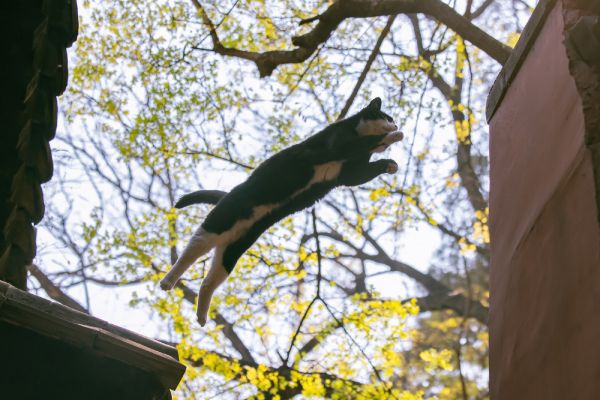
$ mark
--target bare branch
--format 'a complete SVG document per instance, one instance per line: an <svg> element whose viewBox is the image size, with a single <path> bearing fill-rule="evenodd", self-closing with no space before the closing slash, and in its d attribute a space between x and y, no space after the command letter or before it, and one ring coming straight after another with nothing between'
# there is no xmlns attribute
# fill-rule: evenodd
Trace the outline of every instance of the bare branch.
<svg viewBox="0 0 600 400"><path fill-rule="evenodd" d="M227 320L222 314L217 312L215 318L215 322L220 325L223 325L223 333L229 340L234 348L239 352L243 359L253 364L258 365L255 360L250 351L237 334L234 330L234 325Z"/></svg>
<svg viewBox="0 0 600 400"><path fill-rule="evenodd" d="M476 251L487 260L489 260L490 254L488 246L475 244L467 238L451 229L443 223L438 221L435 221L418 198L413 197L412 195L404 190L397 190L392 193L399 193L408 198L414 201L414 206L421 214L429 225L439 230L443 233L453 238L457 243L462 240L468 245L474 245Z"/></svg>
<svg viewBox="0 0 600 400"><path fill-rule="evenodd" d="M484 324L487 324L488 316L488 309L479 302L471 300L462 294L440 293L436 293L421 297L416 298L417 304L421 312L446 310L451 309L464 318L472 317ZM471 304L468 311L465 315L465 309L467 308L467 304Z"/></svg>
<svg viewBox="0 0 600 400"><path fill-rule="evenodd" d="M186 150L188 151L174 153L176 154L191 155L204 155L210 158L214 158L223 161L225 161L248 170L254 169L254 167L250 165L244 163L233 159L229 157L222 156L212 152L201 150Z"/></svg>
<svg viewBox="0 0 600 400"><path fill-rule="evenodd" d="M65 293L62 289L55 285L41 269L36 264L30 264L27 268L29 272L33 275L50 298L62 304L84 313L88 313L88 311L77 301Z"/></svg>
<svg viewBox="0 0 600 400"><path fill-rule="evenodd" d="M469 15L466 15L468 18L473 19L477 18L483 14L489 7L489 6L493 4L496 0L485 0L476 10Z"/></svg>
<svg viewBox="0 0 600 400"><path fill-rule="evenodd" d="M282 377L287 380L293 380L292 373L299 374L306 376L318 377L324 385L326 391L325 396L329 398L334 393L339 393L342 389L344 393L354 391L360 391L364 385L357 381L341 378L335 375L324 372L306 372L290 367L283 366L278 368L274 368L260 364L265 368L263 373L267 375L273 374ZM255 368L259 365L249 363L244 360L240 360L221 353L216 351L206 351L209 353L215 355L229 363L237 363L243 367ZM291 398L301 393L303 389L302 385L294 385L294 388L288 385L283 389L279 389L277 393L280 398ZM193 367L203 367L203 358L187 360ZM344 384L340 387L344 389L335 388L333 384L340 381ZM264 394L270 394L268 391ZM240 378L239 374L236 378Z"/></svg>
<svg viewBox="0 0 600 400"><path fill-rule="evenodd" d="M381 46L386 36L387 36L396 17L396 15L393 15L388 18L387 22L378 39L356 83L350 96L347 100L345 104L338 117L338 120L344 119L346 115L350 108L372 65L376 58L379 53Z"/></svg>
<svg viewBox="0 0 600 400"><path fill-rule="evenodd" d="M234 325L227 320L221 313L217 313L215 320L216 323L224 326L222 331L224 335L230 342L234 348L242 356L242 361L248 365L256 367L258 364L255 360L250 351L234 330ZM196 304L196 293L190 288L186 286L183 282L179 281L176 286L182 290L186 301L192 304Z"/></svg>
<svg viewBox="0 0 600 400"><path fill-rule="evenodd" d="M304 35L293 37L292 42L297 48L290 50L278 50L262 52L253 52L224 46L219 39L215 26L198 0L192 0L204 23L209 30L213 45L213 51L224 56L231 56L253 61L256 65L261 77L269 76L279 65L286 64L301 63L310 57L317 49L320 44L325 43L343 20L350 18L361 18L422 13L434 18L443 23L465 39L481 49L498 62L504 64L511 52L510 48L497 40L476 26L467 18L461 15L448 5L439 0L385 0L374 2L363 0L341 0L334 3L320 15L300 21L300 25L315 21L319 21L312 30Z"/></svg>

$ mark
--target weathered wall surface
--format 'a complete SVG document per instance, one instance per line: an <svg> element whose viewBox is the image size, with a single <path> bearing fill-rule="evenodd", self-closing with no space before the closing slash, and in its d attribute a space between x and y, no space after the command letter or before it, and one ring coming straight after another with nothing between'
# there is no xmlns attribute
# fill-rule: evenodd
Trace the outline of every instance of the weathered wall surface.
<svg viewBox="0 0 600 400"><path fill-rule="evenodd" d="M561 1L557 0L490 122L490 227L492 246L490 325L490 386L492 399L600 399L600 233L597 216L594 174L591 154L585 144L585 124L581 99L569 70L569 63L563 40L563 18Z"/></svg>

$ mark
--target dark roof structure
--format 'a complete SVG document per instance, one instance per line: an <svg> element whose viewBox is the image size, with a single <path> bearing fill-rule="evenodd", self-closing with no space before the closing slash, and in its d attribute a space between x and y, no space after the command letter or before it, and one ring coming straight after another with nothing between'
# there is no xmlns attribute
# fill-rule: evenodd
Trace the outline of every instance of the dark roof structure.
<svg viewBox="0 0 600 400"><path fill-rule="evenodd" d="M57 96L64 92L68 78L67 49L76 40L78 29L77 5L75 0L20 0L2 2L0 9L0 24L3 38L6 42L2 52L1 78L3 83L0 100L0 116L2 135L2 145L0 149L0 278L24 290L26 283L26 265L30 264L36 252L34 224L38 223L44 215L44 202L41 184L49 180L54 172L49 142L55 135L57 120Z"/></svg>
<svg viewBox="0 0 600 400"><path fill-rule="evenodd" d="M19 399L141 399L170 399L170 389L175 389L185 371L185 367L178 362L178 353L175 348L67 307L15 288L0 281L0 351L4 367L0 379L3 397Z"/></svg>

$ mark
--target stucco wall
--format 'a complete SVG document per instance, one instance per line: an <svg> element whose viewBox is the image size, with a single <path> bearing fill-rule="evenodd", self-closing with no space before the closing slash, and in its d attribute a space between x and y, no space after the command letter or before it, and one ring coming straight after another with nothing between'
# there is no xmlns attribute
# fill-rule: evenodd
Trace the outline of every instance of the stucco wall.
<svg viewBox="0 0 600 400"><path fill-rule="evenodd" d="M595 186L590 154L584 143L585 126L581 100L570 72L563 40L563 20L561 2L557 1L490 122L490 231L491 235L490 320L490 386L492 399L600 399L600 250L600 232L597 221Z"/></svg>

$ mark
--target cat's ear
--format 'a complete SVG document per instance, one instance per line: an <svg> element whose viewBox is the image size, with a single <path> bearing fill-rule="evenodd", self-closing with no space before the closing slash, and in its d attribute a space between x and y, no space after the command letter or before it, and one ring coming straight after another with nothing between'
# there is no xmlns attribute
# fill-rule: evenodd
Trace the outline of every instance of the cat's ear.
<svg viewBox="0 0 600 400"><path fill-rule="evenodd" d="M380 98L378 96L371 101L367 107L368 110L373 111L380 111L382 102Z"/></svg>

